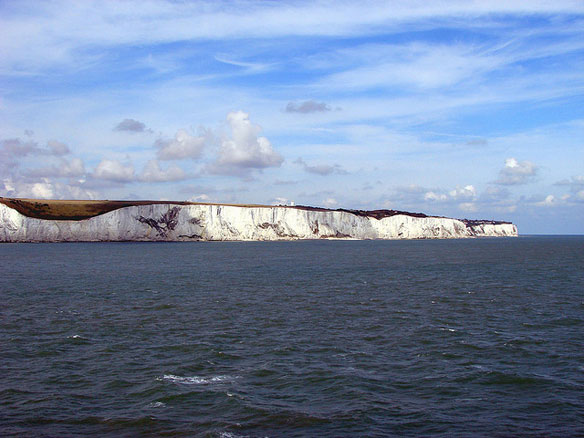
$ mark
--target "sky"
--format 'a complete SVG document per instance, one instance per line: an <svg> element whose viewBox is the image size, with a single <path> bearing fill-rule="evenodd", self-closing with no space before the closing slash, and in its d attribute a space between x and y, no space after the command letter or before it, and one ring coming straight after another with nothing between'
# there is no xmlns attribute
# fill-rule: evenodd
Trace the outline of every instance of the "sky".
<svg viewBox="0 0 584 438"><path fill-rule="evenodd" d="M0 1L0 196L63 199L132 199L323 206L330 208L402 210L449 217L513 221L521 234L584 234L584 2L580 1L270 1L64 1Z"/></svg>

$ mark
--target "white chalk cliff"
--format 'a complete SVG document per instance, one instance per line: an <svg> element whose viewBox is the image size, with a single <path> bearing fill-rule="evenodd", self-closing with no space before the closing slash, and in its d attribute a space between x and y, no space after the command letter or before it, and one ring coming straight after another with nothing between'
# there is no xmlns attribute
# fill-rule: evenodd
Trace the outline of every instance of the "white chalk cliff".
<svg viewBox="0 0 584 438"><path fill-rule="evenodd" d="M315 239L328 238L379 239L463 238L485 236L517 236L517 228L511 223L488 221L468 221L437 217L418 217L394 212L390 216L379 218L344 210L331 210L276 206L193 205L163 204L137 205L118 209L82 220L64 220L40 219L26 216L0 202L0 242L44 242L89 241L247 241Z"/></svg>

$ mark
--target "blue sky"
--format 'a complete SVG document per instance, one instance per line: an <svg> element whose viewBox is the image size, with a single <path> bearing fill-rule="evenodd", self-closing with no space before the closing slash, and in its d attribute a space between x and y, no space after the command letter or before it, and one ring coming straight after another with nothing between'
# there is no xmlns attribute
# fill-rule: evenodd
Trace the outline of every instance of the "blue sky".
<svg viewBox="0 0 584 438"><path fill-rule="evenodd" d="M584 233L584 4L580 1L449 1L433 2L411 1L239 1L235 2L173 1L25 1L0 1L0 196L72 199L155 199L274 204L295 204L364 209L391 208L453 217L512 220L522 233Z"/></svg>

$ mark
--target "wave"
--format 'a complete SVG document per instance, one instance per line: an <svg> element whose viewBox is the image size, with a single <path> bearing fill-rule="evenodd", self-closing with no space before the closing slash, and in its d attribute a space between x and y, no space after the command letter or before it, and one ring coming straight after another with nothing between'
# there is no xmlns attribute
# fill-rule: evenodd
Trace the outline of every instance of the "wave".
<svg viewBox="0 0 584 438"><path fill-rule="evenodd" d="M168 381L178 384L191 385L206 385L210 384L223 383L232 381L239 377L237 376L234 377L226 375L221 375L209 377L193 376L188 376L186 377L169 374L163 376L161 380Z"/></svg>

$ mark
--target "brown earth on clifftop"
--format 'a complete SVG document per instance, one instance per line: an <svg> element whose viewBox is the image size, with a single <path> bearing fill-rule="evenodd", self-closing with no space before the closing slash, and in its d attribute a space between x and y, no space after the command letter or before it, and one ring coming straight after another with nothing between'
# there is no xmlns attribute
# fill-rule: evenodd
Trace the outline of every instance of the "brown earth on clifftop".
<svg viewBox="0 0 584 438"><path fill-rule="evenodd" d="M171 201L123 201L101 200L50 200L0 197L0 202L28 217L47 220L68 220L75 221L82 220L110 212L117 209L134 206L163 204L178 205L209 205L228 206L270 208L275 206L252 204L229 204ZM397 215L404 215L417 218L436 217L426 215L422 213L414 213L396 210L370 210L328 209L320 207L300 206L278 206L282 208L290 208L303 210L328 212L337 211L350 213L359 216L381 219ZM486 224L505 224L510 222L486 220L474 220L462 219L466 226L472 226Z"/></svg>
<svg viewBox="0 0 584 438"><path fill-rule="evenodd" d="M23 215L34 218L50 220L81 220L90 218L96 216L121 208L138 205L161 204L166 202L146 201L111 201L107 200L99 201L85 200L81 201L69 200L48 200L26 199L0 198L0 202L16 210Z"/></svg>
<svg viewBox="0 0 584 438"><path fill-rule="evenodd" d="M266 207L257 205L217 204L174 201L123 201L101 200L53 200L14 198L6 198L0 197L0 202L16 210L25 216L39 219L52 220L81 220L86 219L113 211L117 209L134 206L145 205L167 204L176 205L230 205L246 207Z"/></svg>

